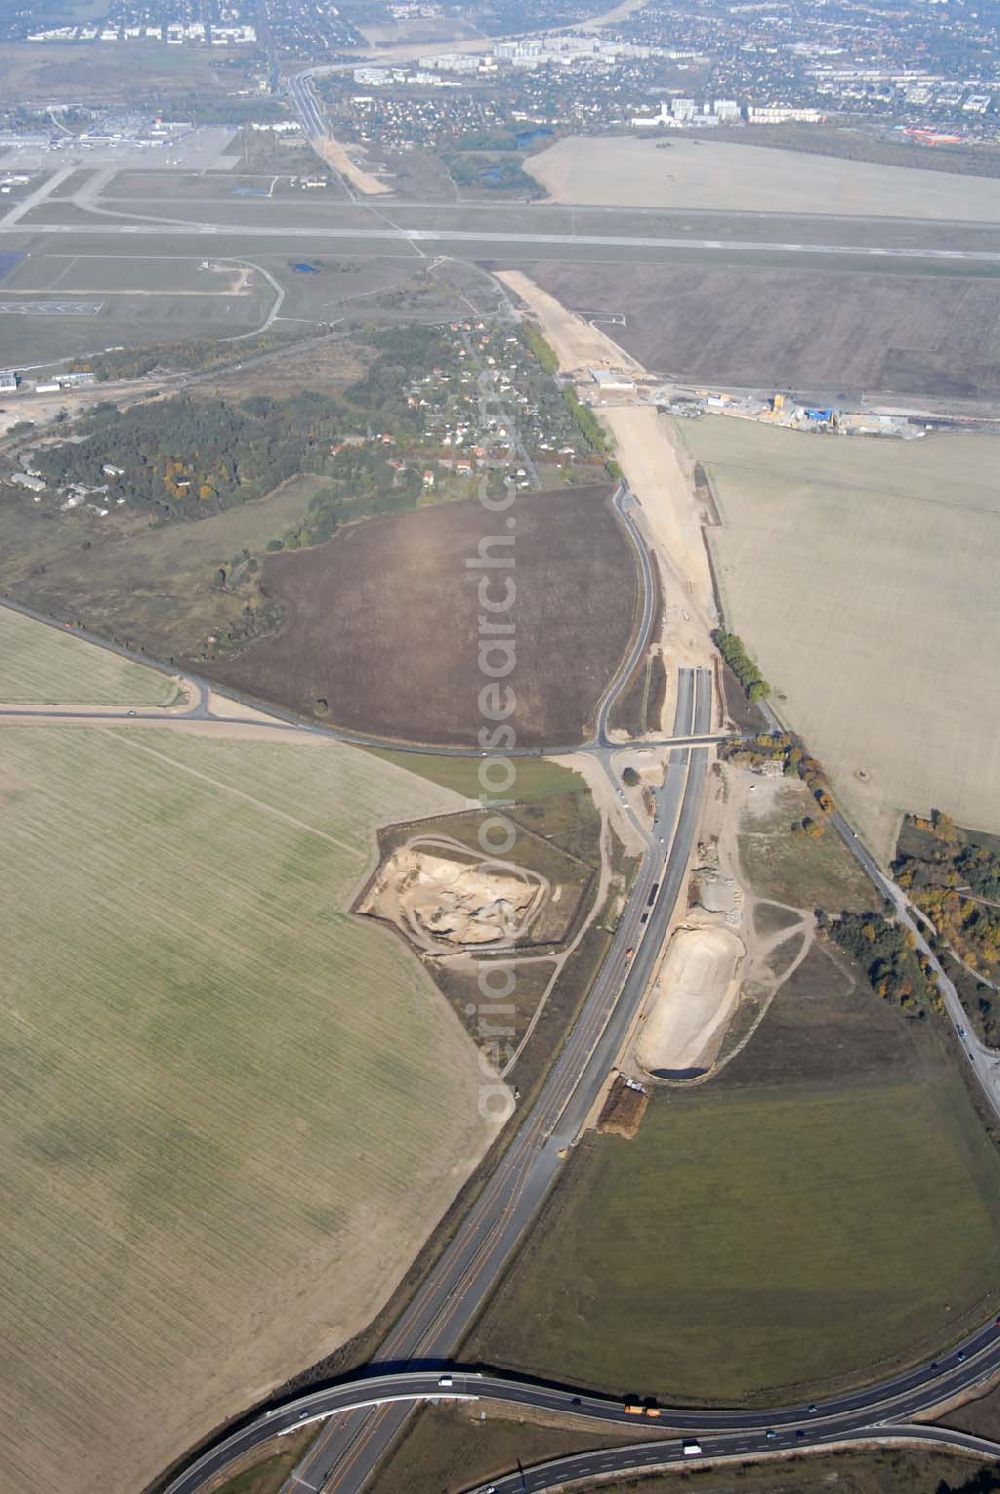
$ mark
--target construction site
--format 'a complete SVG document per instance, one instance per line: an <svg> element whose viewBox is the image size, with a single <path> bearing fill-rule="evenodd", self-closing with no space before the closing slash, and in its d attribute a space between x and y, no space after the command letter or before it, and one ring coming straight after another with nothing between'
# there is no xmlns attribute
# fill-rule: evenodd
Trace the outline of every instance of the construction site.
<svg viewBox="0 0 1000 1494"><path fill-rule="evenodd" d="M886 437L910 440L926 435L926 426L905 413L836 408L831 405L812 405L799 401L789 394L778 392L766 397L744 394L717 393L701 389L690 390L669 383L653 390L649 398L663 413L682 418L697 418L709 414L734 417L807 433Z"/></svg>

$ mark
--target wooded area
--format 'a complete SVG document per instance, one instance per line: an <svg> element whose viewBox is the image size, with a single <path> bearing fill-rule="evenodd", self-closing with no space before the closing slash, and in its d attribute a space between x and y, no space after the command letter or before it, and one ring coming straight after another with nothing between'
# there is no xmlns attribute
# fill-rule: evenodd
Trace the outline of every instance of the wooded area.
<svg viewBox="0 0 1000 1494"><path fill-rule="evenodd" d="M948 815L935 810L930 819L911 820L901 840L902 849L893 866L896 879L934 926L939 940L951 949L968 970L994 977L1000 964L1000 855L986 840L959 829Z"/></svg>

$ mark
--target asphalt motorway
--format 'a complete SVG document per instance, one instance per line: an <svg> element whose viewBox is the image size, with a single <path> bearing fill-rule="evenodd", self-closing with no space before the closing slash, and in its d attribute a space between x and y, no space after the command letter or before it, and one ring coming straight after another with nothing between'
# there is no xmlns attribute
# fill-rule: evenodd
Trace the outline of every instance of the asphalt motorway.
<svg viewBox="0 0 1000 1494"><path fill-rule="evenodd" d="M301 1396L263 1414L214 1447L169 1486L168 1494L194 1494L241 1454L310 1423L333 1417L330 1430L374 1424L381 1431L398 1430L416 1403L479 1400L578 1419L582 1429L629 1428L660 1435L614 1449L574 1455L492 1481L497 1494L547 1490L580 1479L689 1462L677 1438L698 1440L705 1459L787 1452L892 1439L935 1441L997 1457L998 1445L947 1428L911 1426L912 1418L993 1377L1000 1369L1000 1334L993 1322L967 1338L938 1361L905 1372L879 1385L817 1403L771 1411L673 1408L663 1407L657 1421L628 1413L621 1401L565 1387L455 1367L374 1371ZM312 1487L303 1463L291 1488ZM341 1487L358 1490L362 1484L353 1479Z"/></svg>
<svg viewBox="0 0 1000 1494"><path fill-rule="evenodd" d="M641 1444L571 1456L510 1474L476 1490L473 1494L539 1494L543 1491L569 1489L581 1483L589 1489L595 1481L636 1472L649 1472L677 1465L688 1467L703 1465L706 1458L714 1461L746 1455L746 1444L736 1438L720 1439L710 1444L702 1442L702 1453L695 1456L686 1455L681 1444L667 1450L662 1442ZM849 1448L858 1444L915 1445L943 1445L954 1451L967 1451L984 1458L1000 1458L1000 1444L968 1433L913 1425L888 1430L877 1427L866 1428L850 1437L836 1435L815 1439L812 1447Z"/></svg>
<svg viewBox="0 0 1000 1494"><path fill-rule="evenodd" d="M449 1359L561 1168L565 1149L579 1131L640 1002L683 874L694 823L681 817L696 813L706 753L674 748L658 807L653 842L630 904L631 922L622 926L602 985L611 982L610 1005L619 986L623 995L596 1048L592 1039L608 1012L609 990L596 991L581 1018L587 1033L563 1055L554 1103L535 1107L512 1146L506 1168L496 1176L423 1290L382 1348L380 1360ZM772 1444L801 1447L870 1434L873 1421L917 1415L1000 1371L996 1328L991 1324L940 1358L860 1393L824 1403L812 1414L802 1407L776 1412L674 1412L671 1421L702 1437L719 1437L705 1450L722 1455L772 1450ZM319 1454L337 1476L330 1488L358 1489L407 1417L412 1400L429 1398L436 1381L419 1375L365 1378L311 1394L254 1421L195 1462L169 1489L190 1494L239 1454L310 1417L342 1413L320 1440L296 1487L322 1487ZM679 678L674 732L682 738L708 740L711 686L686 671ZM877 887L926 949L924 938L902 891L888 879L841 816L834 816L834 827ZM664 855L658 836L672 837L669 880L665 876L645 944L638 944L631 970L623 957ZM960 1033L988 1100L997 1108L997 1055ZM139 711L139 717L214 720L203 682L185 679L192 692L191 706L179 712ZM568 1393L521 1385L502 1398L524 1400L541 1408L568 1410L574 1400ZM601 1398L582 1397L578 1415L623 1420L622 1407ZM957 994L941 971L945 996L957 1027L965 1023ZM353 1408L407 1395L374 1415ZM145 660L96 637L91 641L116 653ZM627 497L618 494L618 509L628 525ZM36 714L86 716L47 708ZM57 624L15 603L14 610ZM274 720L275 727L285 730L295 723ZM622 673L603 702L610 703ZM636 1459L653 1457L648 1450L635 1452ZM605 753L598 736L591 749ZM526 1486L541 1489L551 1486L542 1481Z"/></svg>
<svg viewBox="0 0 1000 1494"><path fill-rule="evenodd" d="M540 1094L458 1230L379 1349L377 1361L384 1364L449 1359L465 1337L561 1171L568 1152L600 1094L625 1035L641 1003L684 879L701 803L708 755L705 748L679 748L672 750L657 807L658 832L647 851L612 946ZM288 1487L350 1491L362 1489L407 1420L408 1407L397 1405L343 1417L322 1432L294 1474ZM712 680L708 670L680 672L674 728L678 734L707 730L711 722ZM656 883L660 886L644 930L639 920Z"/></svg>

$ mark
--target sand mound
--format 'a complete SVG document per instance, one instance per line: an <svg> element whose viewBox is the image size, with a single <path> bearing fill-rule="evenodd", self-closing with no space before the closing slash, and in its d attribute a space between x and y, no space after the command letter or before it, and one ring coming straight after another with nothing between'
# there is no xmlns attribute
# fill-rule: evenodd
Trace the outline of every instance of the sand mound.
<svg viewBox="0 0 1000 1494"><path fill-rule="evenodd" d="M729 929L715 926L680 929L672 939L657 982L655 1006L649 1016L637 1047L637 1059L648 1072L659 1075L699 1072L709 1067L737 1003L739 991L738 971L745 952L742 943Z"/></svg>

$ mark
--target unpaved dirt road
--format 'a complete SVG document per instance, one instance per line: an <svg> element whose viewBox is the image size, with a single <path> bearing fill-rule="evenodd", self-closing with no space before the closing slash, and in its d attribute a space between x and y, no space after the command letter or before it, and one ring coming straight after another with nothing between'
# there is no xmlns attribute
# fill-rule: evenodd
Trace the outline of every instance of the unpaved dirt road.
<svg viewBox="0 0 1000 1494"><path fill-rule="evenodd" d="M684 578L689 598L706 622L714 617L714 599L710 572L700 524L688 481L670 436L667 421L651 406L608 406L599 412L616 440L618 460L633 493L639 498L659 554L673 574Z"/></svg>
<svg viewBox="0 0 1000 1494"><path fill-rule="evenodd" d="M632 491L639 500L651 539L667 582L674 581L673 596L676 605L678 585L682 599L681 611L667 609L671 636L663 641L674 658L680 649L692 663L711 663L714 657L707 635L716 620L712 580L692 487L671 437L667 420L647 405L611 405L595 407L616 441L618 461ZM565 307L520 271L503 271L496 276L534 315L558 360L561 372L579 375L594 366L628 369L635 378L642 378L647 371L607 335ZM684 603L698 616L683 616Z"/></svg>
<svg viewBox="0 0 1000 1494"><path fill-rule="evenodd" d="M640 365L606 334L566 308L521 271L501 271L495 277L520 299L537 318L547 339L558 359L560 372L578 372L591 367L611 367L644 372Z"/></svg>
<svg viewBox="0 0 1000 1494"><path fill-rule="evenodd" d="M357 191L366 196L384 195L392 191L389 186L354 161L343 144L331 136L312 141L314 147L323 160L342 176L346 178Z"/></svg>

